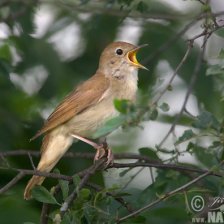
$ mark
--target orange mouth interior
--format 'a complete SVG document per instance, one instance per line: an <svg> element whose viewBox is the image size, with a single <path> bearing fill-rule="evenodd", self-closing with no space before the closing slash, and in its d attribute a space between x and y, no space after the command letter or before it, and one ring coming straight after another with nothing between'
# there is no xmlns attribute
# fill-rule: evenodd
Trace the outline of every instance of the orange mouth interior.
<svg viewBox="0 0 224 224"><path fill-rule="evenodd" d="M134 49L128 52L127 55L128 60L135 66L142 69L148 70L147 68L138 62L136 55L139 49L140 49L145 46L147 45L142 45L138 47L137 47Z"/></svg>
<svg viewBox="0 0 224 224"><path fill-rule="evenodd" d="M128 53L128 57L131 62L136 65L139 66L140 64L137 59L136 56L137 51L132 51Z"/></svg>

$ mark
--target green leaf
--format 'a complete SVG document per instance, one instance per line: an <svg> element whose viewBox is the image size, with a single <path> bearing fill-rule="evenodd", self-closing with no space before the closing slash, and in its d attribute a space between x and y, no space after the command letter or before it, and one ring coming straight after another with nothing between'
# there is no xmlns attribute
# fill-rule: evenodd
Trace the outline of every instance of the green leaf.
<svg viewBox="0 0 224 224"><path fill-rule="evenodd" d="M126 120L125 117L125 116L120 115L120 116L113 118L107 121L104 125L104 126L99 129L94 133L92 137L94 138L98 138L106 135L117 129L119 127L124 124Z"/></svg>
<svg viewBox="0 0 224 224"><path fill-rule="evenodd" d="M192 154L193 152L193 151L195 144L191 142L190 141L186 149L186 151L187 151Z"/></svg>
<svg viewBox="0 0 224 224"><path fill-rule="evenodd" d="M210 149L199 146L195 144L193 150L195 157L196 155L197 160L198 160L207 167L210 168L213 166L218 164L217 158L214 153L216 152L214 150L210 150Z"/></svg>
<svg viewBox="0 0 224 224"><path fill-rule="evenodd" d="M86 188L84 188L80 190L79 195L79 197L80 195L83 199L88 200L91 194L90 190Z"/></svg>
<svg viewBox="0 0 224 224"><path fill-rule="evenodd" d="M128 108L130 103L131 102L127 100L123 100L115 99L114 101L114 105L117 110L121 113L126 114L128 112Z"/></svg>
<svg viewBox="0 0 224 224"><path fill-rule="evenodd" d="M43 203L54 204L60 205L56 200L52 194L51 196L51 194L47 189L42 186L35 186L32 190L32 196L38 201Z"/></svg>
<svg viewBox="0 0 224 224"><path fill-rule="evenodd" d="M138 149L141 155L143 155L149 157L151 159L160 160L160 159L155 151L151 148L145 148L147 147Z"/></svg>
<svg viewBox="0 0 224 224"><path fill-rule="evenodd" d="M69 182L64 180L59 180L59 184L62 191L63 199L65 200L67 198L69 190ZM60 170L56 168L54 169L54 173L60 174Z"/></svg>
<svg viewBox="0 0 224 224"><path fill-rule="evenodd" d="M185 130L182 136L178 138L178 139L175 143L175 145L179 144L183 142L191 139L197 136L190 128L189 130Z"/></svg>
<svg viewBox="0 0 224 224"><path fill-rule="evenodd" d="M65 213L65 215L63 217L61 224L71 224L71 222L70 217L68 213Z"/></svg>
<svg viewBox="0 0 224 224"><path fill-rule="evenodd" d="M130 170L129 168L127 169L126 169L119 173L119 176L122 177L126 175Z"/></svg>
<svg viewBox="0 0 224 224"><path fill-rule="evenodd" d="M223 75L224 73L224 66L220 64L214 64L216 65L212 65L207 69L206 74L207 76L212 75Z"/></svg>
<svg viewBox="0 0 224 224"><path fill-rule="evenodd" d="M169 111L170 108L168 104L167 103L163 103L158 107L164 112L165 112Z"/></svg>
<svg viewBox="0 0 224 224"><path fill-rule="evenodd" d="M152 111L151 110L149 116L150 120L156 120L158 116L158 111L155 107Z"/></svg>
<svg viewBox="0 0 224 224"><path fill-rule="evenodd" d="M218 59L219 58L220 59L224 59L224 49L221 49L219 53Z"/></svg>
<svg viewBox="0 0 224 224"><path fill-rule="evenodd" d="M69 182L64 180L59 180L59 184L62 191L63 198L64 200L68 197L69 187Z"/></svg>
<svg viewBox="0 0 224 224"><path fill-rule="evenodd" d="M12 68L10 64L11 63L9 63L5 60L4 59L0 59L0 74L4 74L7 78L8 77L10 72L11 72Z"/></svg>
<svg viewBox="0 0 224 224"><path fill-rule="evenodd" d="M75 186L78 186L79 185L81 180L79 176L78 175L74 175L73 178L73 182Z"/></svg>
<svg viewBox="0 0 224 224"><path fill-rule="evenodd" d="M6 61L11 62L12 58L10 49L8 44L3 44L5 45L0 46L0 57L1 59L5 59Z"/></svg>
<svg viewBox="0 0 224 224"><path fill-rule="evenodd" d="M141 12L142 13L146 12L148 10L148 6L145 2L141 1L137 4L137 11Z"/></svg>
<svg viewBox="0 0 224 224"><path fill-rule="evenodd" d="M224 29L222 28L214 32L215 34L219 36L224 38Z"/></svg>
<svg viewBox="0 0 224 224"><path fill-rule="evenodd" d="M197 119L193 124L192 123L193 127L201 129L206 129L211 128L217 130L221 129L220 128L220 124L216 118L215 119L214 115L207 111L203 111L198 117L197 115Z"/></svg>

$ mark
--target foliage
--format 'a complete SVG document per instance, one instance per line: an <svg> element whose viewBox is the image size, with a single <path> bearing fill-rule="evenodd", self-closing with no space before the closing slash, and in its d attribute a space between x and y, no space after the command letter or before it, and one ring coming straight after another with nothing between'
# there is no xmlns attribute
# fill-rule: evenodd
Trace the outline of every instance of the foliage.
<svg viewBox="0 0 224 224"><path fill-rule="evenodd" d="M1 181L0 215L2 223L40 223L42 204L48 204L47 223L115 223L119 221L126 223L186 223L199 214L191 208L191 199L196 195L200 195L205 199L223 195L223 154L224 132L223 123L224 75L224 50L220 47L219 54L212 58L204 54L211 36L218 36L223 41L223 28L207 1L186 1L192 7L181 12L167 1L121 0L93 1L84 0L76 1L41 1L14 0L0 2L0 45L0 117ZM43 186L34 187L32 194L34 199L30 202L24 201L22 196L25 185L30 176L26 175L5 191L4 187L15 177L15 171L26 172L17 169L33 170L32 163L37 164L39 157L35 157L35 153L40 146L42 140L28 141L40 127L43 120L63 97L76 85L89 77L96 70L100 53L107 44L117 39L122 29L139 27L138 43L151 43L148 49L139 53L139 60L151 70L139 72L139 91L137 104L132 104L126 100L115 99L114 105L121 115L108 121L103 128L95 132L95 138L107 134L121 126L123 131L114 136L116 143L123 140L121 146L114 145L114 151L123 153L119 159L137 159L135 164L125 166L118 163L107 170L117 170L109 176L115 181L107 181L106 172L101 170L90 173L87 169L92 163L92 148L80 142L74 144L69 152L83 152L83 157L76 153L73 158L65 157L58 164L56 174L62 174L72 177L70 181L60 178L47 178ZM157 122L164 125L159 129L152 129L146 136L156 132L160 134L155 145L140 145L135 151L138 155L129 152L133 145L138 145L138 131L133 136L130 130L140 130L147 124L153 124ZM182 108L175 111L167 99L176 89L184 92L181 102ZM49 24L38 34L37 18L45 9L49 14ZM67 35L66 30L73 30L72 37L76 41L76 45L67 47L62 38ZM201 28L195 36L189 32L187 42L184 34L196 25L197 20ZM186 105L190 97L195 97L196 111ZM31 149L29 154L9 154L20 149ZM75 197L68 210L62 211L73 193ZM137 215L125 218L129 214L148 205L148 209L139 211ZM136 185L131 183L139 176L141 181ZM116 181L115 172L119 172L121 178ZM200 46L196 42L200 37L203 42ZM83 183L84 176L88 174L88 181ZM182 160L183 156L190 157L187 161ZM134 35L126 39L135 39ZM166 73L172 73L172 78ZM142 174L147 170L147 175Z"/></svg>

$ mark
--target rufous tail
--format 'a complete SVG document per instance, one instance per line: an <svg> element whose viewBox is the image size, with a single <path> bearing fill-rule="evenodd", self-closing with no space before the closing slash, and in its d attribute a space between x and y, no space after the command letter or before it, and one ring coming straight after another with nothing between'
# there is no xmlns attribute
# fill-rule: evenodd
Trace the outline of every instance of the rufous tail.
<svg viewBox="0 0 224 224"><path fill-rule="evenodd" d="M45 178L46 177L37 176L33 176L29 181L25 189L24 194L24 199L29 200L31 197L31 191L33 187L37 185L41 185Z"/></svg>
<svg viewBox="0 0 224 224"><path fill-rule="evenodd" d="M72 143L73 140L71 136L59 134L57 133L58 134L51 133L53 134L49 134L44 137L41 149L41 158L37 168L38 171L45 172L50 172L64 154L68 149ZM38 176L34 175L29 181L25 189L24 194L24 199L29 200L31 197L31 191L34 186L42 184L45 178L46 177Z"/></svg>

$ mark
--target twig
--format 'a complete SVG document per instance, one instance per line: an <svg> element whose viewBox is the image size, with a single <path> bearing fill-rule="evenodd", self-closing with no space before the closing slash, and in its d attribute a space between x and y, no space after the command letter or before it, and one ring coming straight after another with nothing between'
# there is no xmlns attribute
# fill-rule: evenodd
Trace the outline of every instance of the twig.
<svg viewBox="0 0 224 224"><path fill-rule="evenodd" d="M181 187L174 189L176 190L171 191L160 197L160 198L137 210L128 215L118 219L117 222L118 223L119 223L128 219L139 214L144 211L154 206L159 203L165 199L170 197L177 193L182 191L186 189L193 184L197 182L207 176L210 175L211 172L214 172L210 170L194 179L186 184L181 186Z"/></svg>
<svg viewBox="0 0 224 224"><path fill-rule="evenodd" d="M89 6L86 4L83 6L76 4L68 2L61 1L55 1L54 4L56 3L57 4L61 7L65 8L71 12L81 12L85 13L104 14L111 15L124 18L122 17L126 16L132 18L149 19L170 20L195 20L195 17L195 16L189 13L188 15L178 14L180 15L166 14L160 14L145 13L141 13L137 11L133 11L129 12L129 10L120 10L119 8L115 8L99 7L92 5ZM202 19L210 15L209 13L205 12L196 17L196 18L201 19ZM54 2L47 0L39 0L39 2L44 3L51 4ZM213 13L212 15L216 17L224 14L224 11L222 11L218 13Z"/></svg>
<svg viewBox="0 0 224 224"><path fill-rule="evenodd" d="M197 0L203 5L205 5L205 2L202 0Z"/></svg>
<svg viewBox="0 0 224 224"><path fill-rule="evenodd" d="M197 78L199 74L199 70L204 56L205 50L205 44L200 53L199 53L195 67L191 78L190 83L187 90L181 109L179 113L176 117L169 130L158 146L160 148L165 142L169 136L173 131L174 130L177 123L181 117L184 111L189 98L192 91L194 85L195 85ZM204 31L205 35L203 43L206 43L207 39L206 33L208 32ZM189 40L189 45L192 45L195 39L191 39L193 40Z"/></svg>
<svg viewBox="0 0 224 224"><path fill-rule="evenodd" d="M145 167L141 167L134 175L132 175L125 185L120 189L123 190L126 188L127 188L127 187L134 179L139 173L141 173L144 168Z"/></svg>
<svg viewBox="0 0 224 224"><path fill-rule="evenodd" d="M48 215L50 211L50 205L46 203L43 203L41 214L40 221L41 224L48 224Z"/></svg>
<svg viewBox="0 0 224 224"><path fill-rule="evenodd" d="M24 175L34 175L39 176L48 177L56 179L60 179L68 181L72 179L72 177L64 175L53 173L41 172L36 170L20 169L16 168L0 167L0 169L14 171L22 173ZM76 174L78 175L83 173L83 171Z"/></svg>
<svg viewBox="0 0 224 224"><path fill-rule="evenodd" d="M133 153L120 153L114 155L115 159L131 159L144 160L150 162L157 163L161 162L154 159L150 159L150 157ZM21 156L28 155L28 153L33 156L38 157L40 156L40 152L39 151L25 150L16 150L12 151L0 152L0 156L8 157L11 156ZM62 157L71 158L76 158L93 159L94 157L94 153L80 152L68 152Z"/></svg>
<svg viewBox="0 0 224 224"><path fill-rule="evenodd" d="M83 177L79 184L70 195L62 205L60 210L61 214L62 217L69 208L77 196L78 191L79 191L84 187L91 175L93 175L97 170L98 169L105 163L106 159L104 158L98 161L97 162L97 163L90 167L86 173Z"/></svg>
<svg viewBox="0 0 224 224"><path fill-rule="evenodd" d="M146 60L143 60L143 63L146 64L150 62L150 60L151 60L156 57L159 56L159 55L170 47L174 45L171 44L174 43L176 41L182 36L193 26L197 23L198 19L194 19L194 20L190 22L182 29L177 33L173 35L170 39L160 46L154 53L150 54L150 56L144 59Z"/></svg>
<svg viewBox="0 0 224 224"><path fill-rule="evenodd" d="M36 168L33 161L32 157L28 151L28 156L29 158L33 169L36 170Z"/></svg>
<svg viewBox="0 0 224 224"><path fill-rule="evenodd" d="M8 151L2 151L0 152L0 156L8 157L9 156L22 156L30 154L32 156L39 157L40 155L40 151L35 151L24 149L18 149L20 150ZM72 158L76 157L90 159L94 158L94 153L90 153L76 152L68 152L63 156L65 157Z"/></svg>
<svg viewBox="0 0 224 224"><path fill-rule="evenodd" d="M184 172L189 172L202 173L206 173L209 171L207 170L198 169L184 166L178 166L174 164L155 164L145 163L138 162L134 163L115 163L111 166L106 169L113 168L128 168L133 167L131 168L138 167L151 167L163 169L171 169ZM222 174L215 172L211 172L210 175L216 176L218 177L222 177Z"/></svg>
<svg viewBox="0 0 224 224"><path fill-rule="evenodd" d="M109 167L107 167L107 169L116 168L125 168L146 167L152 167L162 169L171 169L176 170L182 172L188 172L205 173L208 171L206 170L198 169L189 167L172 164L155 163L145 162L138 162L134 163L115 163ZM35 170L20 169L16 168L0 167L0 169L9 170L19 172L19 174L11 181L7 184L1 189L0 188L0 193L3 193L18 182L18 181L26 175L31 175L42 176L50 178L59 179L68 181L72 181L72 177L60 174L42 172ZM93 169L92 166L89 168L84 170L77 173L75 174L81 177L91 174L92 176L92 172L91 169ZM223 176L221 174L216 172L213 172L209 174L211 175L219 177Z"/></svg>
<svg viewBox="0 0 224 224"><path fill-rule="evenodd" d="M122 197L116 195L116 193L108 192L106 192L106 196L107 195L112 197L117 201L130 212L133 212L133 210L130 204L125 201ZM103 190L104 189L100 186L94 183L92 183L88 182L87 184L86 182L86 186L87 186L95 190L95 191L99 191L98 192Z"/></svg>
<svg viewBox="0 0 224 224"><path fill-rule="evenodd" d="M25 173L21 172L19 172L13 179L0 189L0 194L3 194L4 193L17 183L17 182L25 176Z"/></svg>
<svg viewBox="0 0 224 224"><path fill-rule="evenodd" d="M184 55L184 56L176 68L171 78L166 86L163 91L161 91L158 97L153 101L152 105L155 105L161 98L169 88L171 85L177 74L179 70L183 65L187 59L192 48L192 45L189 44L185 54Z"/></svg>

